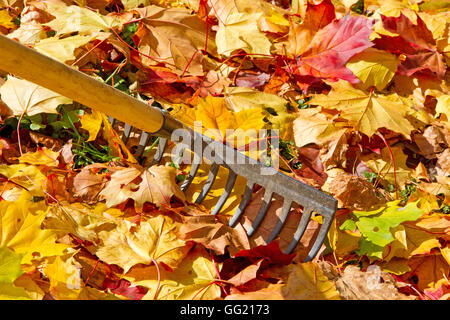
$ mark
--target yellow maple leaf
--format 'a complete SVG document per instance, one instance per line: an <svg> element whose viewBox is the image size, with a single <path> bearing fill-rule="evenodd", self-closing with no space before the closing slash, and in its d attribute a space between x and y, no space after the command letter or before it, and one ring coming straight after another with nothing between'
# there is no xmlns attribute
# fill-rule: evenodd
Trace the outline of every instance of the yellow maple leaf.
<svg viewBox="0 0 450 320"><path fill-rule="evenodd" d="M20 163L24 163L34 165L39 165L51 167L57 167L59 163L58 159L59 155L59 152L56 152L43 147L32 153L30 152L22 154L18 159Z"/></svg>
<svg viewBox="0 0 450 320"><path fill-rule="evenodd" d="M410 258L411 256L430 253L431 249L440 247L440 243L436 236L418 228L414 225L404 224L392 229L392 233L395 239L389 246L384 249L383 260L388 261L395 257L406 258Z"/></svg>
<svg viewBox="0 0 450 320"><path fill-rule="evenodd" d="M149 290L142 300L152 299L165 300L213 300L219 298L221 294L221 289L215 282L218 276L213 263L206 250L200 246L196 246L182 261L182 262L173 272L169 272L163 268L159 267L159 277L158 270L154 265L142 268L138 267L132 269L124 276L136 285L140 285L148 288ZM218 270L220 270L222 263L216 263Z"/></svg>
<svg viewBox="0 0 450 320"><path fill-rule="evenodd" d="M114 295L103 292L91 287L84 286L81 276L81 265L75 260L73 256L63 257L58 256L53 261L48 263L43 269L43 272L49 280L50 284L49 291L54 298L58 300L99 300L118 299Z"/></svg>
<svg viewBox="0 0 450 320"><path fill-rule="evenodd" d="M72 103L72 100L62 96L52 91L27 81L13 77L8 75L6 82L0 87L0 93L3 102L5 102L15 115L27 114L31 116L40 113L57 113L56 109L59 105Z"/></svg>
<svg viewBox="0 0 450 320"><path fill-rule="evenodd" d="M409 168L406 164L407 156L403 152L401 147L396 146L391 148L393 155L395 163L395 179L394 176L394 166L391 159L390 154L387 148L383 148L380 155L373 153L367 156L362 157L362 159L369 167L373 172L377 173L380 178L386 180L393 185L396 182L401 189L407 181L412 175L414 170Z"/></svg>
<svg viewBox="0 0 450 320"><path fill-rule="evenodd" d="M243 109L234 112L227 108L227 103L223 98L209 96L204 99L200 99L197 107L195 111L196 121L199 121L201 125L203 133L212 138L218 140L227 141L231 145L237 148L241 147L246 142L242 139L243 131L252 130L256 131L265 127L266 125L263 120L265 116L263 110L259 108ZM234 139L238 139L237 145L233 143ZM258 138L255 134L253 138ZM193 127L197 129L201 128Z"/></svg>
<svg viewBox="0 0 450 320"><path fill-rule="evenodd" d="M282 287L282 293L285 299L291 300L341 300L339 293L336 288L335 284L328 279L318 265L314 262L308 262L296 265L291 272L287 281L286 285Z"/></svg>
<svg viewBox="0 0 450 320"><path fill-rule="evenodd" d="M442 95L438 97L437 96L436 113L437 114L445 114L447 118L447 122L448 121L450 120L450 95Z"/></svg>
<svg viewBox="0 0 450 320"><path fill-rule="evenodd" d="M41 257L60 255L64 253L65 249L69 247L64 244L56 243L57 237L57 233L52 230L45 230L40 227L48 212L48 208L43 200L36 202L32 202L32 197L25 189L18 200L13 202L5 201L0 201L0 246L6 246L18 253L24 253L22 263L30 263L35 252Z"/></svg>
<svg viewBox="0 0 450 320"><path fill-rule="evenodd" d="M59 255L52 263L48 263L43 269L43 273L46 275L50 282L50 292L56 299L71 300L76 299L81 291L81 274L80 269L81 267L72 256L63 260Z"/></svg>
<svg viewBox="0 0 450 320"><path fill-rule="evenodd" d="M56 37L52 37L41 40L34 45L34 48L38 51L53 58L62 62L75 59L74 50L86 44L94 38L93 36L79 35L72 36L63 38Z"/></svg>
<svg viewBox="0 0 450 320"><path fill-rule="evenodd" d="M85 141L94 141L96 138L101 128L103 122L101 113L93 110L92 113L85 113L82 117L80 121L81 121L81 128L87 130L89 134L89 138Z"/></svg>
<svg viewBox="0 0 450 320"><path fill-rule="evenodd" d="M22 44L31 46L40 41L41 40L46 38L46 33L42 24L32 21L27 23L21 23L20 27L7 35L8 38L14 39L18 39Z"/></svg>
<svg viewBox="0 0 450 320"><path fill-rule="evenodd" d="M287 100L274 94L265 93L255 89L243 87L235 87L233 88L228 88L225 94L225 101L228 108L236 113L240 111L248 109L252 110L261 109L264 115L264 118L269 122L267 128L279 130L279 137L286 140L290 140L292 136L292 123L295 118L295 114L289 111L288 107L289 103Z"/></svg>
<svg viewBox="0 0 450 320"><path fill-rule="evenodd" d="M12 21L12 17L9 15L8 10L0 10L0 26L2 26L6 28L14 28L15 26L14 22Z"/></svg>
<svg viewBox="0 0 450 320"><path fill-rule="evenodd" d="M106 203L108 207L112 207L121 203L132 198L135 202L135 206L141 208L145 202L150 202L159 205L168 205L172 196L175 196L181 200L185 199L184 194L176 183L176 169L169 166L157 165L146 169L141 169L136 167L122 168L116 171L111 175L111 179L100 193L101 198L106 199ZM142 179L138 184L133 182L138 178Z"/></svg>
<svg viewBox="0 0 450 320"><path fill-rule="evenodd" d="M310 102L310 104L315 104L323 107L341 110L342 117L351 121L355 129L369 136L370 137L376 133L378 129L383 127L402 134L408 138L411 132L414 128L405 116L411 111L411 107L408 105L395 94L391 94L383 95L372 91L368 92L353 88L348 82L340 80L340 81L332 84L332 89L328 95L316 95Z"/></svg>
<svg viewBox="0 0 450 320"><path fill-rule="evenodd" d="M196 111L196 120L201 122L202 127L206 130L209 130L209 136L221 139L224 139L226 136L226 130L236 128L236 121L231 111L227 109L225 104L223 98L209 96L204 99L200 99Z"/></svg>
<svg viewBox="0 0 450 320"><path fill-rule="evenodd" d="M397 0L369 0L365 2L365 6L375 5L379 7L379 10L382 15L390 17L398 17L402 14L408 17L415 25L417 22L417 16L416 12L420 11L416 3L411 4L407 1Z"/></svg>
<svg viewBox="0 0 450 320"><path fill-rule="evenodd" d="M44 194L41 187L47 178L37 167L29 165L19 164L14 164L12 165L0 165L0 174L7 178L9 181L4 182L2 188L3 192L2 197L6 200L12 201L18 199L22 193L25 188L32 195L40 197L44 196ZM6 194L10 190L16 195L11 199L7 199Z"/></svg>
<svg viewBox="0 0 450 320"><path fill-rule="evenodd" d="M211 4L213 11L216 15L219 21L219 28L216 35L216 41L218 53L222 55L229 56L233 51L242 49L248 53L257 54L269 55L272 44L265 34L258 29L258 20L264 16L263 10L255 3L250 4L246 1L222 0L212 0Z"/></svg>
<svg viewBox="0 0 450 320"><path fill-rule="evenodd" d="M334 137L339 135L341 131L346 130L344 123L334 123L333 120L328 118L325 114L321 112L320 108L313 108L309 109L302 109L297 112L297 117L294 121L293 126L295 143L299 147L312 143L320 145L326 142Z"/></svg>
<svg viewBox="0 0 450 320"><path fill-rule="evenodd" d="M150 5L150 4L155 1L149 0L123 0L122 3L124 6L125 10L134 9L140 6L141 5L146 6Z"/></svg>
<svg viewBox="0 0 450 320"><path fill-rule="evenodd" d="M183 8L164 8L157 6L148 6L141 9L137 9L143 19L139 28L136 34L140 39L138 49L147 56L156 57L156 59L152 59L145 56L141 58L144 65L153 65L157 62L163 61L175 72L180 75L189 74L199 76L203 76L203 55L198 52L203 49L212 54L216 54L217 49L215 43L214 38L207 30L207 25L198 16L193 14L190 10Z"/></svg>
<svg viewBox="0 0 450 320"><path fill-rule="evenodd" d="M106 16L85 8L73 5L67 6L61 3L47 2L47 10L55 19L45 24L47 26L56 31L57 35L64 34L69 34L77 31L79 35L87 35L101 31L108 31L112 28L120 27L120 20L113 16Z"/></svg>
<svg viewBox="0 0 450 320"><path fill-rule="evenodd" d="M103 243L96 249L96 255L103 261L110 264L115 264L123 268L125 273L133 266L140 263L145 264L150 264L153 262L162 263L171 268L176 268L190 249L192 245L176 237L177 224L173 220L165 216L159 215L142 222L138 226L127 221L118 221L117 227L111 231L103 230L97 234Z"/></svg>
<svg viewBox="0 0 450 320"><path fill-rule="evenodd" d="M397 69L397 65L399 64L399 58L388 52L373 48L369 48L364 51L354 56L347 62L346 67L352 71L361 81L362 83L357 85L358 88L364 90L374 86L381 91L387 86L392 79Z"/></svg>
<svg viewBox="0 0 450 320"><path fill-rule="evenodd" d="M110 146L112 156L115 156L126 159L128 163L136 164L137 161L126 146L123 141L118 134L114 129L109 121L107 116L105 114L101 113L102 122L103 128L101 131L102 137L107 141L109 148Z"/></svg>

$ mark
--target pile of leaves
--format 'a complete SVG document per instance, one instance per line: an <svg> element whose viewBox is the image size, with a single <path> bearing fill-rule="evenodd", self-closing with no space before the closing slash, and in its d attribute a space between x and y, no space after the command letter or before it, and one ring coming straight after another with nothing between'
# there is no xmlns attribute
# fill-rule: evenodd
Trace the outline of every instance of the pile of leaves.
<svg viewBox="0 0 450 320"><path fill-rule="evenodd" d="M148 160L140 164L135 156L140 134L136 130L126 142L120 139L124 124L117 120L112 127L106 115L2 71L0 85L0 297L6 299L446 299L450 298L449 194L450 143L449 42L449 2L435 0L291 0L83 0L0 0L0 33L83 72L153 106L163 108L190 127L197 121L224 139L227 129L279 129L279 145L280 171L335 197L340 202L338 211L318 256L312 262L303 262L322 223L320 214L313 217L299 246L291 255L283 254L301 217L301 208L294 208L279 238L268 245L265 241L282 207L282 199L275 197L266 219L253 237L247 238L246 231L262 202L264 190L256 187L243 219L234 229L227 225L241 198L246 182L239 180L219 216L209 215L224 189L227 172L221 169L210 193L200 206L194 203L207 177L208 165L204 164L185 195L179 188L190 167L165 156L161 164L149 166L157 141L154 137L144 153Z"/></svg>

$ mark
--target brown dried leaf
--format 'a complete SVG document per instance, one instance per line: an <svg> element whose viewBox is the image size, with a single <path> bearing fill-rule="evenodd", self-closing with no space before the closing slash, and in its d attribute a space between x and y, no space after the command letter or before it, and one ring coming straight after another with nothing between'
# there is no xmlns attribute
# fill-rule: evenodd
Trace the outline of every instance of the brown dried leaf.
<svg viewBox="0 0 450 320"><path fill-rule="evenodd" d="M413 137L414 142L416 143L420 150L420 152L425 158L430 159L434 159L437 157L437 153L442 152L445 148L447 144L446 143L445 136L441 130L435 126L428 126L422 134L414 134Z"/></svg>
<svg viewBox="0 0 450 320"><path fill-rule="evenodd" d="M336 280L336 287L343 299L348 300L413 300L416 298L407 296L399 292L392 277L388 273L380 271L379 267L372 268L366 272L360 271L358 267L352 266L348 266L340 276Z"/></svg>
<svg viewBox="0 0 450 320"><path fill-rule="evenodd" d="M94 203L98 201L99 194L103 189L107 181L107 179L103 174L99 174L95 172L101 168L105 168L106 166L96 164L95 164L84 167L74 178L72 187L71 187L74 197L79 198L83 201L87 203Z"/></svg>
<svg viewBox="0 0 450 320"><path fill-rule="evenodd" d="M339 202L338 206L342 208L347 208L353 210L368 210L383 205L387 200L378 193L375 187L368 181L364 178L346 173L341 173L329 183L329 190Z"/></svg>
<svg viewBox="0 0 450 320"><path fill-rule="evenodd" d="M233 228L229 227L228 225L216 220L216 217L209 215L197 215L199 216L183 217L183 224L180 228L177 236L184 240L190 240L201 244L219 254L224 254L226 249L233 255L241 250L250 249L250 244L245 231L240 224Z"/></svg>

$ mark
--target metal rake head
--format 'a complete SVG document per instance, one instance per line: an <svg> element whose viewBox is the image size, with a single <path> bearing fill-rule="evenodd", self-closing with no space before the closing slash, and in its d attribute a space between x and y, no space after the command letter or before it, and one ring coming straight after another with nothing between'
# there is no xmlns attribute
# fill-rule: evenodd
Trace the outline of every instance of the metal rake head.
<svg viewBox="0 0 450 320"><path fill-rule="evenodd" d="M187 148L195 152L195 145L200 145L203 151L208 148L208 152L201 152L202 157L208 159L211 163L207 179L200 193L194 202L199 205L205 199L215 180L220 166L228 169L229 173L224 190L210 214L216 215L220 212L231 192L239 175L247 179L246 187L240 203L228 224L233 228L241 217L250 201L255 185L263 186L265 191L263 200L255 219L246 234L251 237L260 225L269 209L274 195L277 194L284 199L281 213L271 233L266 241L268 243L276 239L285 224L292 206L296 203L303 207L302 215L295 233L285 253L290 254L297 246L307 227L313 212L323 216L323 222L314 243L305 260L310 261L315 257L325 238L333 220L337 206L337 200L330 196L308 185L295 180L273 168L268 167L257 161L222 143L192 130L184 128L180 156ZM202 161L194 161L188 174L181 186L182 191L186 191L196 175ZM148 132L141 131L139 144L135 152L138 159L142 156L151 136ZM157 149L153 159L152 164L160 163L169 139L160 137ZM126 144L134 128L129 124L124 124L122 139ZM114 119L109 117L110 122L114 124ZM261 174L261 169L265 170L265 175Z"/></svg>

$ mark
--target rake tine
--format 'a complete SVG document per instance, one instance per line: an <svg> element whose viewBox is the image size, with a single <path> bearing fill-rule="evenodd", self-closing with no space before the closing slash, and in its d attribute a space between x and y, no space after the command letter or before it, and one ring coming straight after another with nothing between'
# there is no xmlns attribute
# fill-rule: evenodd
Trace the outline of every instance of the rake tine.
<svg viewBox="0 0 450 320"><path fill-rule="evenodd" d="M310 218L312 214L312 209L308 208L304 208L301 219L298 226L293 238L290 243L286 251L287 254L290 254L294 250L304 233L309 222Z"/></svg>
<svg viewBox="0 0 450 320"><path fill-rule="evenodd" d="M322 245L323 242L327 234L332 222L333 218L328 216L323 216L323 223L319 231L319 233L312 247L305 260L305 262L311 261L316 255Z"/></svg>
<svg viewBox="0 0 450 320"><path fill-rule="evenodd" d="M284 225L287 219L289 213L291 209L292 201L287 199L285 199L283 203L282 211L277 222L268 239L267 238L267 243L271 242L272 241L277 237Z"/></svg>
<svg viewBox="0 0 450 320"><path fill-rule="evenodd" d="M237 174L232 171L230 171L224 190L224 191L219 199L212 212L210 214L215 215L219 213L226 201L235 183L237 176Z"/></svg>
<svg viewBox="0 0 450 320"><path fill-rule="evenodd" d="M269 190L266 190L264 196L263 201L261 205L257 215L251 226L247 231L247 235L250 237L252 236L264 218L270 206L272 199L273 195L273 191Z"/></svg>
<svg viewBox="0 0 450 320"><path fill-rule="evenodd" d="M203 201L207 194L210 190L216 178L219 169L219 165L217 163L213 163L210 168L210 170L205 184L200 194L195 201L196 204L200 204Z"/></svg>
<svg viewBox="0 0 450 320"><path fill-rule="evenodd" d="M144 151L150 136L147 132L143 131L142 131L138 147L135 154L137 158L141 157Z"/></svg>
<svg viewBox="0 0 450 320"><path fill-rule="evenodd" d="M126 144L130 136L132 128L132 126L128 124L125 124L124 129L122 136L122 141Z"/></svg>
<svg viewBox="0 0 450 320"><path fill-rule="evenodd" d="M255 183L248 181L247 182L246 189L244 193L243 197L239 205L234 214L230 220L229 225L230 227L234 227L236 223L237 223L251 199Z"/></svg>
<svg viewBox="0 0 450 320"><path fill-rule="evenodd" d="M200 166L200 162L196 162L192 164L190 171L188 175L181 185L180 188L183 192L187 190L187 189L190 185L195 177L198 170Z"/></svg>
<svg viewBox="0 0 450 320"><path fill-rule="evenodd" d="M157 150L152 161L152 165L156 164L160 162L163 156L166 145L168 140L165 138L160 138Z"/></svg>
<svg viewBox="0 0 450 320"><path fill-rule="evenodd" d="M108 121L110 122L111 126L113 126L115 122L115 119L113 117L109 116L108 117Z"/></svg>

